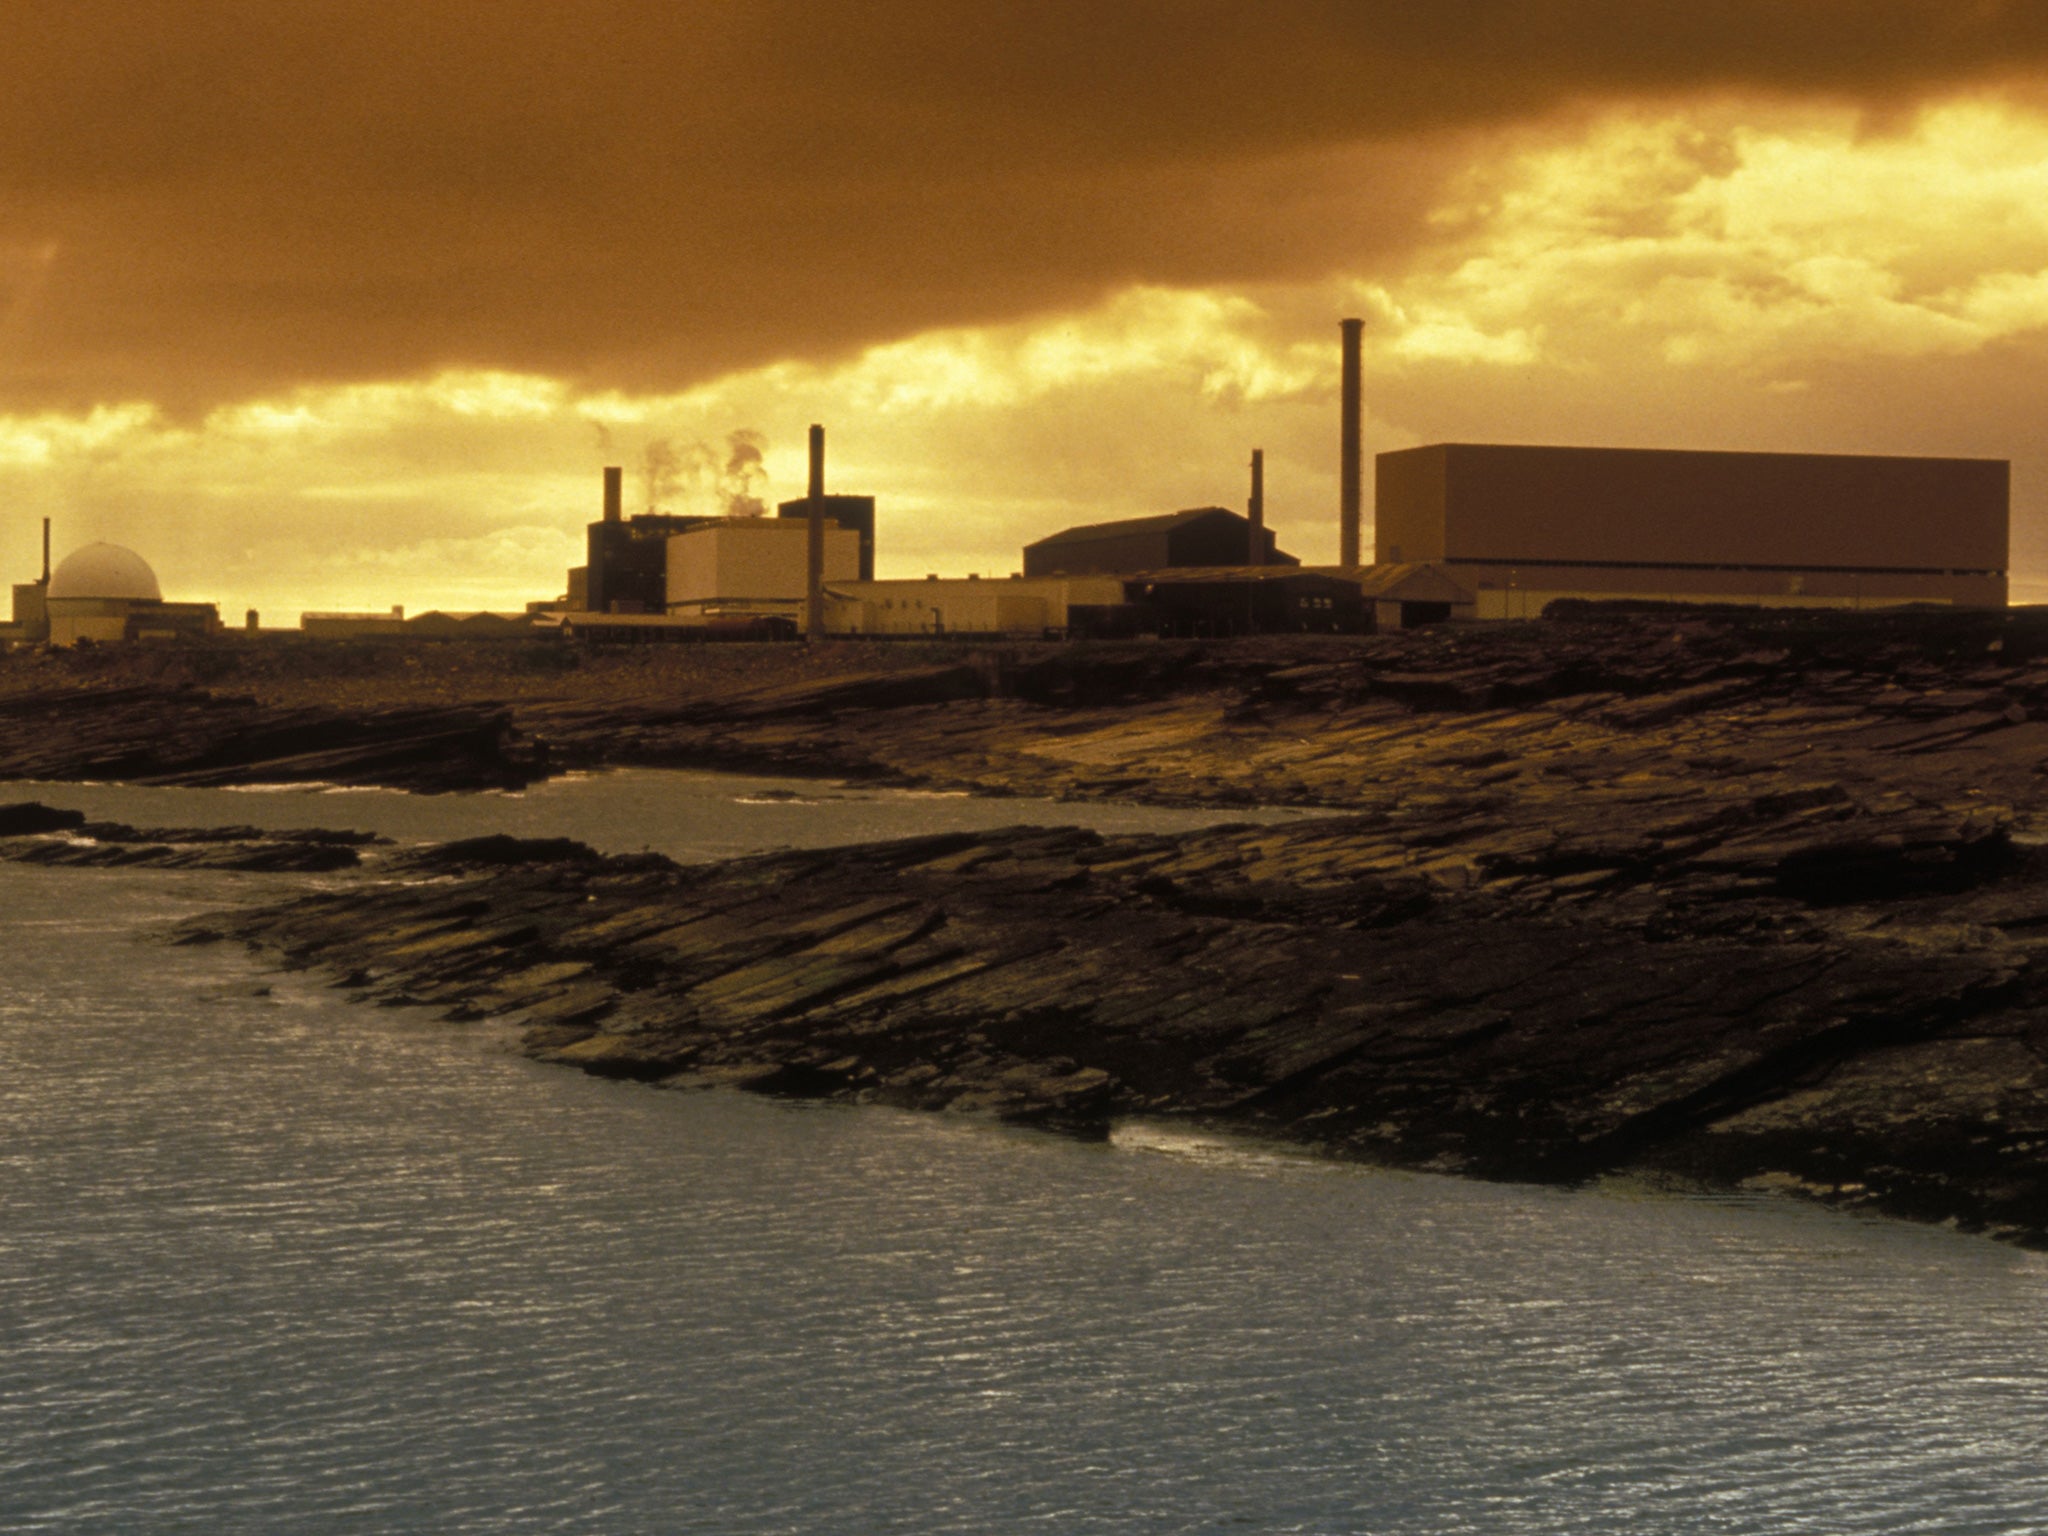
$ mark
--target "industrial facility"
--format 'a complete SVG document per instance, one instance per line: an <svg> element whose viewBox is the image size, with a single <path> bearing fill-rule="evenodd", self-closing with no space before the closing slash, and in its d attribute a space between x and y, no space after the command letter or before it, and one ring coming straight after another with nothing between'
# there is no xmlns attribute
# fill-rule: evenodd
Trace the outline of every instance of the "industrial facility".
<svg viewBox="0 0 2048 1536"><path fill-rule="evenodd" d="M12 623L0 627L0 640L70 646L79 644L187 638L220 633L221 625L216 604L165 601L155 572L140 555L120 545L92 542L72 552L52 570L50 562L50 521L43 519L43 571L38 581L13 585Z"/></svg>
<svg viewBox="0 0 2048 1536"><path fill-rule="evenodd" d="M876 579L876 498L825 491L823 427L810 428L808 494L779 503L775 516L624 514L621 467L604 469L601 517L587 525L585 563L568 571L565 596L516 614L306 613L301 628L309 637L522 637L543 629L591 640L666 641L811 638L1212 636L1252 633L1356 633L1459 620L1530 619L1561 598L1847 608L1924 604L1994 608L2007 603L2011 466L2002 460L1439 443L1377 455L1372 563L1364 562L1362 320L1342 320L1337 564L1309 567L1281 548L1266 518L1263 451L1252 449L1246 512L1213 505L1072 527L1026 544L1010 578ZM165 602L147 562L117 545L89 544L51 570L46 519L42 579L14 586L14 619L0 639L65 644L218 633L214 605Z"/></svg>
<svg viewBox="0 0 2048 1536"><path fill-rule="evenodd" d="M824 633L825 582L859 582L873 574L875 501L868 496L828 495L823 488L824 429L811 427L809 496L780 505L777 517L622 515L622 468L605 468L602 518L587 526L587 563L568 572L566 598L537 615L537 621L592 640L695 640L721 638L788 638L799 632Z"/></svg>
<svg viewBox="0 0 2048 1536"><path fill-rule="evenodd" d="M2007 599L2010 464L1996 460L1443 444L1378 455L1376 463L1376 555L1381 562L1427 564L1473 592L1480 618L1534 617L1549 602L1566 597L1851 608L1919 603L2000 608Z"/></svg>

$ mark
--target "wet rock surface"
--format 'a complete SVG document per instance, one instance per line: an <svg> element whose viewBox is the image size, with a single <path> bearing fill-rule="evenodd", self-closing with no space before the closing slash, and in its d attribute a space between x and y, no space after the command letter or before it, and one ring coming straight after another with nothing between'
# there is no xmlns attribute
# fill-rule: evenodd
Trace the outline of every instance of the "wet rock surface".
<svg viewBox="0 0 2048 1536"><path fill-rule="evenodd" d="M194 936L236 938L298 966L323 968L364 998L518 1022L530 1053L614 1077L963 1111L1094 1134L1120 1116L1185 1117L1303 1143L1336 1157L1498 1178L1573 1182L1620 1170L1764 1187L2048 1245L2048 969L2048 858L2016 845L1996 817L1921 807L1834 804L1824 819L1778 803L1719 808L1711 822L1614 837L1599 806L1551 843L1472 832L1456 813L1427 824L1363 817L1142 838L1027 828L679 868L656 856L604 858L574 845L491 839L398 856L382 876L281 906L206 918ZM1880 872L1881 897L1852 900L1813 866Z"/></svg>
<svg viewBox="0 0 2048 1536"><path fill-rule="evenodd" d="M123 823L90 820L81 812L24 802L0 805L0 860L14 863L81 868L140 867L312 873L358 868L362 863L361 850L383 842L371 834L320 829L265 830L252 827L165 828L139 829Z"/></svg>
<svg viewBox="0 0 2048 1536"><path fill-rule="evenodd" d="M276 708L251 698L188 687L119 685L31 689L0 696L0 778L55 780L115 780L166 786L213 787L266 782L327 782L383 785L426 792L519 787L547 774L545 754L516 731L506 711L486 707Z"/></svg>
<svg viewBox="0 0 2048 1536"><path fill-rule="evenodd" d="M1030 829L752 859L698 869L499 837L409 853L337 846L368 865L339 889L194 925L334 976L366 998L519 1022L532 1053L615 1076L986 1113L1092 1133L1119 1116L1182 1116L1294 1140L1340 1157L1491 1177L1575 1181L1614 1171L1779 1190L2048 1246L2048 826L2048 619L2032 614L1795 615L1589 608L1530 623L1343 640L1009 649L967 656L806 655L807 674L749 681L668 672L666 690L531 689L458 706L497 721L507 757L536 767L631 762L787 770L1032 795L1326 806L1330 819L1138 839ZM0 851L79 845L74 829L9 831L0 811ZM259 771L248 751L214 744L175 772Z"/></svg>

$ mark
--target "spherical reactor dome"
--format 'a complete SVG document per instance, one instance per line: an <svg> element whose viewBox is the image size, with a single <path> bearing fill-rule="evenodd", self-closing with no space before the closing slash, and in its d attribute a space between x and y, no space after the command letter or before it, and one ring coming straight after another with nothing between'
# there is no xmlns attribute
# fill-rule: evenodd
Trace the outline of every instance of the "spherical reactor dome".
<svg viewBox="0 0 2048 1536"><path fill-rule="evenodd" d="M62 560L52 572L46 594L49 599L118 599L161 602L161 590L153 569L138 555L125 547L98 541L79 548Z"/></svg>

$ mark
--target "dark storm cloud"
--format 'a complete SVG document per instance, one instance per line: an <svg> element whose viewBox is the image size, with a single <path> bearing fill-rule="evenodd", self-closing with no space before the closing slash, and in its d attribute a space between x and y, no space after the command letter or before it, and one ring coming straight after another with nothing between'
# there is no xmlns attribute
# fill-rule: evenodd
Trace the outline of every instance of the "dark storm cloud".
<svg viewBox="0 0 2048 1536"><path fill-rule="evenodd" d="M448 364L534 368L599 384L668 385L780 356L817 355L934 324L999 318L1077 303L1125 282L1255 281L1366 267L1403 249L1438 177L1456 164L1455 130L1525 119L1577 102L1726 88L1847 96L1883 106L1966 81L2025 77L2048 51L2042 6L1935 0L1734 0L1674 7L1626 0L1347 0L1215 4L1195 0L678 4L629 0L327 3L323 0L14 0L0 62L0 404L144 394L194 404L300 380L388 376Z"/></svg>

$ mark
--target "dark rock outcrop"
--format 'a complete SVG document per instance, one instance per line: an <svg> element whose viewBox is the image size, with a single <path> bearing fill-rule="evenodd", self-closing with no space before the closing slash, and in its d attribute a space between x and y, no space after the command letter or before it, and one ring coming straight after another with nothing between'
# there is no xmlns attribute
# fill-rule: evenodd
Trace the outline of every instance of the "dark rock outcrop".
<svg viewBox="0 0 2048 1536"><path fill-rule="evenodd" d="M533 1052L617 1076L985 1112L1093 1132L1121 1115L1186 1116L1294 1139L1339 1156L1497 1177L1579 1180L1617 1169L1772 1188L2048 1245L2048 774L2048 619L2034 613L1829 615L1578 607L1542 622L1345 639L1004 649L919 667L863 647L792 649L784 671L749 684L689 658L630 695L605 687L597 664L514 698L286 710L195 688L16 693L0 709L0 771L213 782L207 775L341 778L445 787L567 766L625 762L771 768L1019 794L1323 807L1347 814L1315 822L1138 839L1026 830L765 858L683 871L649 855L610 860L573 845L494 839L374 859L362 879L295 903L208 919L191 937L234 936L386 1000L522 1021ZM205 842L144 844L57 825L0 840L0 856L71 862L210 857Z"/></svg>
<svg viewBox="0 0 2048 1536"><path fill-rule="evenodd" d="M370 834L320 829L264 830L245 826L209 828L139 829L122 823L89 821L83 813L26 802L0 806L0 859L21 864L90 868L143 867L313 873L357 868L362 862L359 850L382 841Z"/></svg>
<svg viewBox="0 0 2048 1536"><path fill-rule="evenodd" d="M519 1021L532 1053L614 1077L977 1112L1094 1134L1124 1116L1183 1117L1305 1143L1333 1156L1499 1178L1574 1181L1625 1169L1725 1184L1747 1181L2048 1245L2048 858L2014 845L2002 821L1971 808L1751 799L1649 827L1590 795L1568 826L1517 826L1511 814L1359 817L1146 838L1033 828L757 858L702 869L517 843L400 856L401 870L433 870L442 880L379 882L204 921L203 936L225 935L342 978L367 997ZM1860 899L1845 887L1858 871L1876 876Z"/></svg>
<svg viewBox="0 0 2048 1536"><path fill-rule="evenodd" d="M427 792L523 786L547 773L544 751L518 733L505 711L465 706L342 710L317 708L277 709L248 697L221 695L201 689L130 686L41 689L0 698L0 777L43 780L102 779L197 787L269 782L364 782Z"/></svg>

